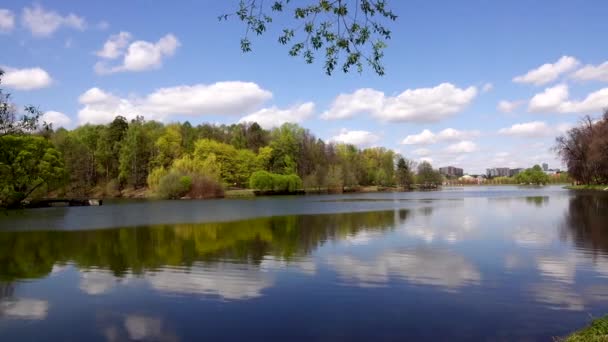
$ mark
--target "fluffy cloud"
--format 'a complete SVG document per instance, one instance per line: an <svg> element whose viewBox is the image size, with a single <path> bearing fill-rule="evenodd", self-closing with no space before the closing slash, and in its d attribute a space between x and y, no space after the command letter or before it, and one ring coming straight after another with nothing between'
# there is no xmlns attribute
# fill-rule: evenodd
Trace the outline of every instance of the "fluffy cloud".
<svg viewBox="0 0 608 342"><path fill-rule="evenodd" d="M451 128L447 128L435 134L427 129L423 130L421 133L414 135L408 135L402 142L402 144L418 144L422 145L445 141L453 141L469 139L476 137L481 133L475 130L471 131L462 131Z"/></svg>
<svg viewBox="0 0 608 342"><path fill-rule="evenodd" d="M128 44L132 39L132 35L128 32L121 31L120 33L110 36L104 44L103 48L96 53L96 55L102 58L113 59L117 58L123 54Z"/></svg>
<svg viewBox="0 0 608 342"><path fill-rule="evenodd" d="M497 109L502 112L505 113L509 113L513 111L526 102L522 101L509 101L503 100L498 103Z"/></svg>
<svg viewBox="0 0 608 342"><path fill-rule="evenodd" d="M32 68L17 69L5 66L2 66L1 68L5 73L2 78L2 84L8 87L19 90L30 90L48 87L52 82L51 76L44 70L38 67Z"/></svg>
<svg viewBox="0 0 608 342"><path fill-rule="evenodd" d="M280 126L281 125L288 122L295 123L300 123L310 117L314 112L314 103L310 102L293 106L285 109L281 109L274 106L269 108L265 108L244 117L239 120L239 122L257 122L262 127L267 129Z"/></svg>
<svg viewBox="0 0 608 342"><path fill-rule="evenodd" d="M517 83L528 83L536 85L544 85L557 79L562 74L572 70L580 64L576 58L569 56L564 56L554 63L546 63L535 69L530 70L524 75L514 77L513 81Z"/></svg>
<svg viewBox="0 0 608 342"><path fill-rule="evenodd" d="M138 115L144 115L150 119L163 120L172 115L187 115L238 114L252 110L273 96L270 92L261 88L257 84L249 82L232 81L230 82L218 82L210 85L200 84L189 86L180 86L160 89L142 98L135 97L127 98L122 98L98 88L91 88L79 97L79 101L84 107L78 112L79 123L105 123L111 121L115 115L124 115L128 118L132 118Z"/></svg>
<svg viewBox="0 0 608 342"><path fill-rule="evenodd" d="M72 120L65 114L60 112L54 111L46 111L42 116L42 121L53 125L54 128L65 127L69 126L71 124Z"/></svg>
<svg viewBox="0 0 608 342"><path fill-rule="evenodd" d="M569 113L591 113L598 112L608 106L608 88L604 88L589 94L584 100L570 100L568 85L561 84L554 87L546 88L543 92L533 96L528 105L528 110L532 112L546 112Z"/></svg>
<svg viewBox="0 0 608 342"><path fill-rule="evenodd" d="M80 30L84 30L86 27L86 23L85 19L72 13L66 16L63 16L54 11L48 11L39 5L34 5L32 8L28 7L24 8L22 16L22 22L25 27L30 30L33 36L38 37L47 37L51 35L61 27L65 27Z"/></svg>
<svg viewBox="0 0 608 342"><path fill-rule="evenodd" d="M364 88L358 90L351 94L341 94L336 97L332 104L330 109L322 114L321 118L329 120L338 119L345 119L361 113L373 113L382 107L384 99L384 93L368 88Z"/></svg>
<svg viewBox="0 0 608 342"><path fill-rule="evenodd" d="M349 118L357 114L366 112L383 121L400 122L437 122L461 111L468 106L478 93L476 87L469 87L463 90L449 83L443 83L435 87L429 88L408 89L396 96L387 96L382 92L371 89L360 89L351 94L341 94L333 102L329 110L322 114L322 119L340 119Z"/></svg>
<svg viewBox="0 0 608 342"><path fill-rule="evenodd" d="M436 142L436 138L434 133L427 129L424 129L421 133L413 135L409 135L401 142L402 144L411 145L424 145L431 144Z"/></svg>
<svg viewBox="0 0 608 342"><path fill-rule="evenodd" d="M447 154L448 153L469 153L477 151L478 149L477 145L474 142L470 141L462 141L457 143L449 145L446 149Z"/></svg>
<svg viewBox="0 0 608 342"><path fill-rule="evenodd" d="M131 39L131 35L126 31L110 37L101 50L97 52L98 56L108 59L115 59L124 55L122 64L111 66L102 61L95 64L95 71L99 74L106 74L130 71L137 72L161 68L164 58L173 56L177 48L181 45L178 39L172 34L168 34L162 37L155 43L140 40L131 43L125 51L125 47Z"/></svg>
<svg viewBox="0 0 608 342"><path fill-rule="evenodd" d="M350 131L346 129L342 129L339 135L332 137L330 141L346 143L347 144L352 144L361 147L372 146L380 140L380 137L370 132L362 130L356 130Z"/></svg>
<svg viewBox="0 0 608 342"><path fill-rule="evenodd" d="M590 81L592 80L608 82L608 61L596 66L592 65L587 65L577 71L573 75L572 73L572 78L582 81Z"/></svg>
<svg viewBox="0 0 608 342"><path fill-rule="evenodd" d="M507 128L503 128L499 130L499 134L512 136L523 137L535 137L544 136L551 132L551 128L544 122L540 121L531 122L515 124Z"/></svg>
<svg viewBox="0 0 608 342"><path fill-rule="evenodd" d="M7 32L11 31L14 28L15 24L15 17L12 11L11 11L7 9L0 9L0 33Z"/></svg>

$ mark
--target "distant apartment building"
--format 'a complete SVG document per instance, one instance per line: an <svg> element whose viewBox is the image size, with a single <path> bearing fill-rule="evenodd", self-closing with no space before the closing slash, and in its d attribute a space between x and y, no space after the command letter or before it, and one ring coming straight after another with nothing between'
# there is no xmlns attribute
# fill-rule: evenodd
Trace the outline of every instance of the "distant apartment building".
<svg viewBox="0 0 608 342"><path fill-rule="evenodd" d="M547 163L543 163L542 166L543 171L545 171L545 172L549 170L548 164Z"/></svg>
<svg viewBox="0 0 608 342"><path fill-rule="evenodd" d="M441 167L439 168L439 172L449 178L455 178L462 177L464 173L462 168L459 168L451 166L446 166L448 167Z"/></svg>
<svg viewBox="0 0 608 342"><path fill-rule="evenodd" d="M513 169L510 169L509 172L509 176L512 177L524 171L524 169L522 168L517 168Z"/></svg>
<svg viewBox="0 0 608 342"><path fill-rule="evenodd" d="M501 167L497 168L494 168L486 169L486 174L488 178L501 177L509 177L510 175L510 169L508 168Z"/></svg>

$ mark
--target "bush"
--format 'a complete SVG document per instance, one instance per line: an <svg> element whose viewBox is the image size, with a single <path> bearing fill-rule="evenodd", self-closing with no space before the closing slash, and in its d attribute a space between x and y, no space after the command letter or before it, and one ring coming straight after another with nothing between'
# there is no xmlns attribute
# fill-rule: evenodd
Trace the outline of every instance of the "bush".
<svg viewBox="0 0 608 342"><path fill-rule="evenodd" d="M191 179L187 176L175 171L172 171L160 179L157 191L156 192L161 198L174 199L180 198L190 191L191 183Z"/></svg>
<svg viewBox="0 0 608 342"><path fill-rule="evenodd" d="M274 179L273 174L266 171L255 171L251 176L249 182L251 188L263 191L273 190L274 186L273 183Z"/></svg>
<svg viewBox="0 0 608 342"><path fill-rule="evenodd" d="M295 174L285 175L271 173L264 171L258 171L253 173L250 179L250 187L257 190L266 191L289 192L294 192L302 188L302 181L300 177Z"/></svg>

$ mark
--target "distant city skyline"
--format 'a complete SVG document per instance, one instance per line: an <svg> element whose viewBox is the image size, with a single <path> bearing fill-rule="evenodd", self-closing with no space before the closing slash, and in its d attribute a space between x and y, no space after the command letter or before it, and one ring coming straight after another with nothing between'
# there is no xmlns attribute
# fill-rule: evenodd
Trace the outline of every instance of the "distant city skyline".
<svg viewBox="0 0 608 342"><path fill-rule="evenodd" d="M182 121L228 124L254 120L267 129L288 122L298 123L326 141L351 143L360 147L385 146L417 162L429 160L435 168L451 165L463 167L469 174L483 174L488 167L524 168L543 163L564 168L552 149L555 137L574 125L584 114L599 115L602 108L608 106L608 54L602 43L608 34L604 16L608 11L608 2L599 0L580 3L563 0L548 2L511 1L507 3L471 1L463 3L439 1L412 2L390 1L390 6L399 17L390 27L393 33L384 57L386 75L381 77L372 72L324 75L321 57L314 65L307 65L299 58L289 57L286 47L277 43L282 21L271 24L266 35L252 38L253 53L242 55L239 43L245 29L238 21L218 22L217 16L237 9L239 1L173 3L136 0L127 2L108 1L101 5L89 2L42 1L30 2L7 0L0 5L0 38L3 50L0 65L6 72L1 85L20 107L32 103L45 112L44 120L70 129L80 124L110 122L116 114L132 118L138 115L165 122ZM196 20L183 20L190 17L197 12Z"/></svg>

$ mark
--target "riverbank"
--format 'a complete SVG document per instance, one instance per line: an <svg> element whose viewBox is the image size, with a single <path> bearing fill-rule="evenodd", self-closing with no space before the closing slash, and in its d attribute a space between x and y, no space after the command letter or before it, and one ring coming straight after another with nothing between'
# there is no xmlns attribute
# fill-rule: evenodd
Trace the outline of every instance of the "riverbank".
<svg viewBox="0 0 608 342"><path fill-rule="evenodd" d="M567 186L564 188L571 190L589 190L604 191L608 191L608 187L607 183L602 185L573 185Z"/></svg>
<svg viewBox="0 0 608 342"><path fill-rule="evenodd" d="M567 337L563 339L557 339L557 341L570 342L595 341L608 341L608 315L598 319L593 320L590 325L580 330L575 332Z"/></svg>

